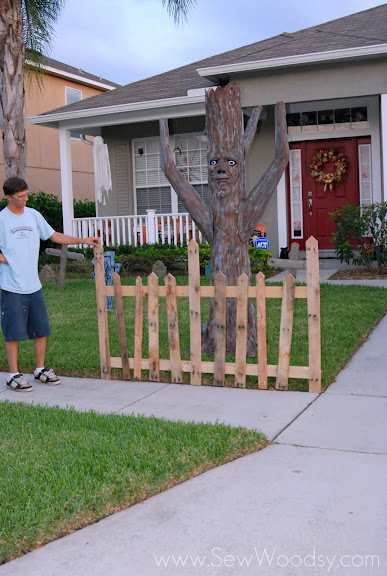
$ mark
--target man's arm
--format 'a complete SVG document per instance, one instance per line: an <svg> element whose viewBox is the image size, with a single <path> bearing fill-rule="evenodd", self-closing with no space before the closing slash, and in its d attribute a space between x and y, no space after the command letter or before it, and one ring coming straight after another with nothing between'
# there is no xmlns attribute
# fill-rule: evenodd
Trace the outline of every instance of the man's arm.
<svg viewBox="0 0 387 576"><path fill-rule="evenodd" d="M8 263L3 253L0 252L0 262L4 264L8 264Z"/></svg>
<svg viewBox="0 0 387 576"><path fill-rule="evenodd" d="M54 243L63 244L84 244L94 246L100 246L100 241L98 237L79 238L63 234L64 233L54 232L50 238Z"/></svg>

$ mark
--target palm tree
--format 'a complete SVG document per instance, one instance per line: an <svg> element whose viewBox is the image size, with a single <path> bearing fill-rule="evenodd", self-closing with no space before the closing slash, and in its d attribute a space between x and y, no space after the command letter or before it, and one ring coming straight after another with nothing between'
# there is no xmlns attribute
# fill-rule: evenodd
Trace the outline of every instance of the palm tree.
<svg viewBox="0 0 387 576"><path fill-rule="evenodd" d="M173 18L176 24L178 24L183 21L187 19L190 9L196 2L196 0L162 0L162 5L167 7L167 11Z"/></svg>
<svg viewBox="0 0 387 576"><path fill-rule="evenodd" d="M4 169L7 177L16 176L24 178L26 159L24 73L27 61L28 67L39 73L45 55L49 50L53 34L54 27L61 13L65 0L0 0L0 126L3 138ZM197 0L161 0L177 24L186 18L190 8Z"/></svg>
<svg viewBox="0 0 387 576"><path fill-rule="evenodd" d="M44 55L48 51L53 32L53 27L59 17L65 0L0 0L0 123L3 139L4 168L7 177L14 176L24 177L26 158L25 115L24 70L26 59L38 72Z"/></svg>

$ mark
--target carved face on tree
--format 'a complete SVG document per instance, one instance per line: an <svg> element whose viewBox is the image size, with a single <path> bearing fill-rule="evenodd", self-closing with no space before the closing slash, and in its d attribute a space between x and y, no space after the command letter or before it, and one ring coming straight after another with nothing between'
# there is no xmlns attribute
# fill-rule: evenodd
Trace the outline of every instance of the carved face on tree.
<svg viewBox="0 0 387 576"><path fill-rule="evenodd" d="M214 153L209 155L209 179L212 190L215 192L216 198L220 200L232 194L240 179L241 173L241 162L237 155L226 151L221 150L219 153Z"/></svg>

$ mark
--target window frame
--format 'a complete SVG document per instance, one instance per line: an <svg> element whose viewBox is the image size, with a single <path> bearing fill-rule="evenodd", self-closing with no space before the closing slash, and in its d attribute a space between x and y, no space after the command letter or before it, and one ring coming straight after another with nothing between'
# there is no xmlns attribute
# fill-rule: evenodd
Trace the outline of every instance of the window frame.
<svg viewBox="0 0 387 576"><path fill-rule="evenodd" d="M158 136L150 137L138 138L132 139L133 192L134 200L134 211L136 215L140 215L138 212L138 205L137 190L146 188L149 196L149 188L159 189L169 187L171 200L170 205L172 214L185 213L185 209L179 212L179 199L175 191L163 173L160 167L160 140ZM200 178L190 183L195 187L200 186L203 194L205 186L208 189L207 140L203 132L193 132L170 136L170 144L173 154L175 162L178 168L185 169L184 160L182 163L176 162L176 154L186 152L186 161L188 174L193 167L200 171ZM189 141L193 138L200 138L199 145L199 162L193 165L189 160L189 154L196 151L189 147ZM153 162L152 170L147 170L147 160L150 155L155 155L158 159L157 163ZM144 168L138 168L137 158L145 155ZM175 147L186 138L187 150L182 150ZM158 173L158 181L154 180L154 184L150 183L148 178L150 174L155 178L156 172ZM143 184L139 183L137 175L143 172ZM147 144L151 145L155 151L147 152ZM138 153L142 145L144 149L143 154ZM156 213L164 214L167 212L159 212L156 208ZM205 156L202 155L205 148ZM156 170L156 164L159 168ZM160 197L160 205L162 204Z"/></svg>
<svg viewBox="0 0 387 576"><path fill-rule="evenodd" d="M81 101L83 98L82 90L75 88L67 86L65 86L65 104L68 105ZM71 93L79 93L81 98L73 100L69 102L68 99L68 95ZM70 131L70 137L73 139L80 140L81 138L81 134L73 131Z"/></svg>

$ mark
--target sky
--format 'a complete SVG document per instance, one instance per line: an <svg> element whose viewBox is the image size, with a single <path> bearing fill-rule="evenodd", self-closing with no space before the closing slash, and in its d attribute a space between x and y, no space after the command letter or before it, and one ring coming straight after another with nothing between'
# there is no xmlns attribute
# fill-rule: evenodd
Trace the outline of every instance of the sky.
<svg viewBox="0 0 387 576"><path fill-rule="evenodd" d="M160 0L65 0L65 6L56 26L50 56L59 61L120 84L127 84L217 54L259 41L286 32L292 32L386 3L385 2L356 0L325 0L321 2L296 0L198 0L190 12L188 22L177 27Z"/></svg>

